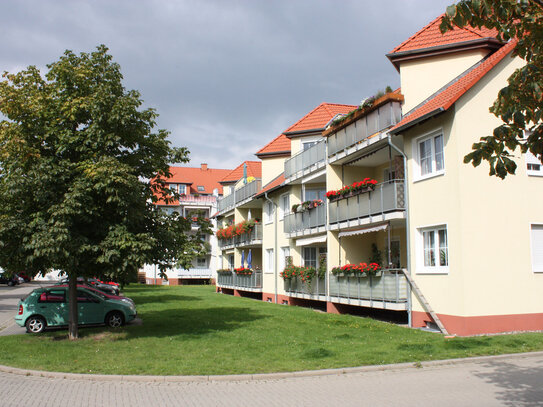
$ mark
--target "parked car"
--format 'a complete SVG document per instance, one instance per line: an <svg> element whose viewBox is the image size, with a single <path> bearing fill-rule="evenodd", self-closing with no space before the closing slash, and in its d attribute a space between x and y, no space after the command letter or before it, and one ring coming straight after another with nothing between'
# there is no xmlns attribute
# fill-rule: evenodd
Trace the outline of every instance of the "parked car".
<svg viewBox="0 0 543 407"><path fill-rule="evenodd" d="M37 289L19 301L18 311L14 321L20 326L25 327L28 333L41 333L48 327L63 326L67 325L69 320L69 295L67 287L58 286ZM113 328L119 327L135 318L137 314L135 306L127 301L111 299L104 295L100 295L89 289L82 287L77 287L78 321L79 325L94 324L104 324Z"/></svg>
<svg viewBox="0 0 543 407"><path fill-rule="evenodd" d="M110 299L119 300L127 302L133 305L135 305L135 303L131 298L123 296L121 296L105 293L102 291L89 285L79 284L76 286L90 290L97 295L106 297ZM62 285L56 285L59 287L63 287L68 288L68 287L67 283Z"/></svg>
<svg viewBox="0 0 543 407"><path fill-rule="evenodd" d="M26 274L26 272L18 272L17 275L22 278L23 278L25 282L27 282L31 281L31 277Z"/></svg>
<svg viewBox="0 0 543 407"><path fill-rule="evenodd" d="M16 275L10 276L5 273L6 272L0 271L0 284L6 284L9 286L14 286L18 284L20 284L18 277Z"/></svg>
<svg viewBox="0 0 543 407"><path fill-rule="evenodd" d="M119 295L119 288L115 286L101 283L97 279L93 278L89 278L85 280L84 278L78 276L77 280L78 284L88 284L105 293L113 295ZM67 277L60 280L60 284L69 284L69 278Z"/></svg>

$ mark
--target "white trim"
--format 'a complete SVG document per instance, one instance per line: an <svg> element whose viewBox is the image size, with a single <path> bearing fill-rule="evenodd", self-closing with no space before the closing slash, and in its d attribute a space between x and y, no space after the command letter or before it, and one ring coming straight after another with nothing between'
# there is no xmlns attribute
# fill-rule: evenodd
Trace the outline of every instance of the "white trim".
<svg viewBox="0 0 543 407"><path fill-rule="evenodd" d="M323 243L327 241L327 236L325 235L319 235L321 236L316 236L307 238L299 239L296 240L296 246L305 246L317 243Z"/></svg>
<svg viewBox="0 0 543 407"><path fill-rule="evenodd" d="M438 128L417 137L412 140L413 169L413 182L424 180L440 176L445 174L445 134L442 128ZM434 140L435 137L441 135L442 137L442 154L443 168L440 170L435 170L435 147L433 143L431 143L431 161L432 169L428 174L421 175L420 156L419 147L420 143L429 139Z"/></svg>
<svg viewBox="0 0 543 407"><path fill-rule="evenodd" d="M266 274L270 274L275 272L274 268L275 264L275 258L274 249L272 248L267 248L269 249L265 249L265 262L264 273Z"/></svg>
<svg viewBox="0 0 543 407"><path fill-rule="evenodd" d="M269 201L265 201L264 222L265 226L266 225L273 223L274 219L274 210L275 205L273 205L273 203ZM271 208L271 212L269 212L270 206Z"/></svg>
<svg viewBox="0 0 543 407"><path fill-rule="evenodd" d="M278 215L278 219L279 221L283 221L286 215L290 212L290 207L289 209L290 203L290 193L286 193L279 196L279 202L278 211L279 209ZM283 207L283 201L284 197L288 197L288 201L287 205L284 209Z"/></svg>
<svg viewBox="0 0 543 407"><path fill-rule="evenodd" d="M449 274L450 260L450 250L448 224L444 223L432 224L434 225L419 226L415 228L415 266L416 274L439 274L437 275ZM446 231L447 247L447 266L442 266L438 265L434 266L424 266L424 243L423 232L428 231L437 231L443 229ZM434 243L438 248L439 243L436 239Z"/></svg>

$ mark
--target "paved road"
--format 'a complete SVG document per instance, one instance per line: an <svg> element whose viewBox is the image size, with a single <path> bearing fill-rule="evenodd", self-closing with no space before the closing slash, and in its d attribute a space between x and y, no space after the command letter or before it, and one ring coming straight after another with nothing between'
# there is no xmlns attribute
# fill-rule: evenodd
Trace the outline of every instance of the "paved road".
<svg viewBox="0 0 543 407"><path fill-rule="evenodd" d="M40 283L36 282L31 282L13 287L9 287L5 285L0 285L0 336L26 333L24 329L15 324L14 317L17 311L17 306L19 299L36 288L40 287ZM49 284L45 284L41 283L41 285L51 285Z"/></svg>
<svg viewBox="0 0 543 407"><path fill-rule="evenodd" d="M263 380L211 381L189 381L185 378L144 378L119 377L111 378L71 376L61 377L41 377L23 372L19 374L0 373L0 406L113 406L117 407L158 406L340 406L413 406L420 407L507 406L516 407L543 406L543 353L494 358L483 358L467 361L441 364L423 363L421 368L400 366L385 370L370 369L364 372L306 377L268 378Z"/></svg>

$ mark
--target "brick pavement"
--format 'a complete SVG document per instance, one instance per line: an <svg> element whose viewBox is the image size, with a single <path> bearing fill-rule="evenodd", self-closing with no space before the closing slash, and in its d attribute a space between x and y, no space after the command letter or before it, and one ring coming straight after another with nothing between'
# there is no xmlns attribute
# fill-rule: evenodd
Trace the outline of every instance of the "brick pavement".
<svg viewBox="0 0 543 407"><path fill-rule="evenodd" d="M276 377L269 375L259 379L241 380L231 377L191 380L186 377L112 377L50 374L57 377L41 377L34 375L0 372L0 406L105 406L126 407L149 406L157 407L166 406L337 406L437 406L441 407L478 406L543 406L543 352L500 357L490 357L453 361L423 363L420 369L408 364L380 367L351 369L349 373L339 374L328 371L321 375Z"/></svg>

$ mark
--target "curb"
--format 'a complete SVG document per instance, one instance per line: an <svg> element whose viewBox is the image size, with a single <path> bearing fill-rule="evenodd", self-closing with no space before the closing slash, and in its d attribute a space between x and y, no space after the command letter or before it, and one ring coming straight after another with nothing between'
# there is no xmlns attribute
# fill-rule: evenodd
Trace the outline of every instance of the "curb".
<svg viewBox="0 0 543 407"><path fill-rule="evenodd" d="M201 382L223 382L228 381L232 382L249 381L276 380L292 378L317 377L334 375L353 374L371 372L399 371L412 369L433 368L444 366L450 366L473 363L490 362L516 358L543 357L543 351L534 352L462 358L417 362L411 362L383 365L373 365L356 367L305 371L272 373L252 374L226 375L173 376L125 375L102 375L53 372L22 369L0 365L0 372L17 375L59 379L111 382L137 382L160 383Z"/></svg>

